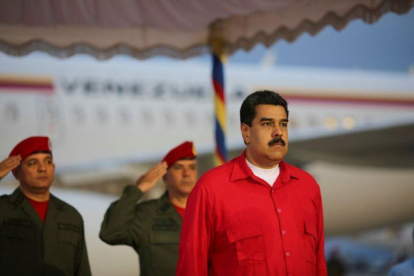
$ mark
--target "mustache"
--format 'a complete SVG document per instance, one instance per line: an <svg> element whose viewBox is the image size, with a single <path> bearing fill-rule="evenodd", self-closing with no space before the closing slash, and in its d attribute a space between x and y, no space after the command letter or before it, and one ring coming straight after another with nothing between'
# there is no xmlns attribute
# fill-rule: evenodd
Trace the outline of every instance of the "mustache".
<svg viewBox="0 0 414 276"><path fill-rule="evenodd" d="M270 146L275 145L273 144L281 143L284 147L286 144L286 143L281 137L277 137L273 139L267 144Z"/></svg>

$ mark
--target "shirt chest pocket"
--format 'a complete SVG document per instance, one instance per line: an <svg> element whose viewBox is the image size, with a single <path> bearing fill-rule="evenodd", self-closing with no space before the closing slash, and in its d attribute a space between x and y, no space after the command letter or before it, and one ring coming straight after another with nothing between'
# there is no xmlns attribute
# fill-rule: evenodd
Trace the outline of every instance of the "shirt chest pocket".
<svg viewBox="0 0 414 276"><path fill-rule="evenodd" d="M251 263L258 263L264 261L264 252L263 235L260 227L254 224L244 225L239 225L231 227L227 229L227 235L229 242L235 246L235 248L239 265L245 265Z"/></svg>
<svg viewBox="0 0 414 276"><path fill-rule="evenodd" d="M0 259L2 259L6 262L14 262L20 259L36 259L35 255L41 243L35 239L36 233L36 229L34 225L31 221L22 219L16 219L5 219L2 226L0 224L0 238L1 242L0 249Z"/></svg>
<svg viewBox="0 0 414 276"><path fill-rule="evenodd" d="M80 234L81 228L75 225L63 223L58 223L58 242L59 240L58 252L59 258L63 266L69 271L73 270L73 265L75 261L76 252L78 251L80 243Z"/></svg>
<svg viewBox="0 0 414 276"><path fill-rule="evenodd" d="M177 244L179 243L180 233L179 231L151 231L150 234L150 240L151 244L156 244L160 245L165 244Z"/></svg>
<svg viewBox="0 0 414 276"><path fill-rule="evenodd" d="M152 230L149 234L150 245L147 250L149 250L148 259L150 269L146 275L174 275L176 267L178 260L178 249L180 234L180 230ZM143 263L143 267L147 267L147 265Z"/></svg>
<svg viewBox="0 0 414 276"><path fill-rule="evenodd" d="M75 248L78 246L79 241L79 237L80 227L73 225L69 224L59 223L58 226L58 236L59 242L72 246Z"/></svg>
<svg viewBox="0 0 414 276"><path fill-rule="evenodd" d="M4 220L4 224L2 227L2 231L1 235L7 239L12 240L32 241L34 238L35 233L34 229L33 224L32 222L28 220L18 219L10 219L10 218Z"/></svg>
<svg viewBox="0 0 414 276"><path fill-rule="evenodd" d="M306 247L305 249L307 258L307 261L309 261L313 263L316 263L316 249L317 237L316 222L310 219L305 219L304 222L304 235L305 241L304 243Z"/></svg>

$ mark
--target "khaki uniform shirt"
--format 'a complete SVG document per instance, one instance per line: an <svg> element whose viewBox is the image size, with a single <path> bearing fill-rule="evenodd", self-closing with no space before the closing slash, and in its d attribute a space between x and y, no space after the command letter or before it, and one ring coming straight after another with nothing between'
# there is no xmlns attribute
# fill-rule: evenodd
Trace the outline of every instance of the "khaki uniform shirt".
<svg viewBox="0 0 414 276"><path fill-rule="evenodd" d="M100 238L105 242L111 245L128 245L134 248L139 257L141 272L141 276L156 275L160 275L164 276L175 275L175 272L178 259L178 248L182 222L182 218L176 211L169 201L167 191L161 198L137 204L137 201L142 197L143 193L135 186L130 185L125 188L120 199L111 204L105 215L100 234Z"/></svg>
<svg viewBox="0 0 414 276"><path fill-rule="evenodd" d="M65 275L67 276L78 275L86 276L91 275L84 236L84 229L82 217L75 208L51 195L49 203L45 222L43 222L29 201L18 187L11 195L4 195L0 197L0 275Z"/></svg>

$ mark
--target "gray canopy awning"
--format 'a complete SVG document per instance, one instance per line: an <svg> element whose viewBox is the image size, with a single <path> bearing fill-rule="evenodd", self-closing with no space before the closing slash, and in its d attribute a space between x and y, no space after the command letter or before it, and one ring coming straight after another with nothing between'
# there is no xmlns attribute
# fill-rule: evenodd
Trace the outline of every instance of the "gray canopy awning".
<svg viewBox="0 0 414 276"><path fill-rule="evenodd" d="M413 7L414 0L236 0L232 1L212 0L178 0L174 1L156 0L126 0L120 1L108 0L44 1L38 0L0 0L0 50L10 55L22 56L34 51L44 51L54 56L64 58L79 53L85 53L100 59L107 59L118 54L125 54L142 60L156 55L165 55L182 59L209 52L212 45L217 41L221 43L226 53L231 54L239 49L248 50L260 42L268 47L281 38L292 42L302 33L307 32L314 35L327 26L332 26L338 30L344 28L350 20L361 19L368 23L374 22L387 12L406 13Z"/></svg>

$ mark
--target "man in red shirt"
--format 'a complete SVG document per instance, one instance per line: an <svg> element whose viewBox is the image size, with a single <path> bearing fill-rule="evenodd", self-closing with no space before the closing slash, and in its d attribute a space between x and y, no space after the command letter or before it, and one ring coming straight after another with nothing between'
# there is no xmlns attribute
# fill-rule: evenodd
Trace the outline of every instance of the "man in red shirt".
<svg viewBox="0 0 414 276"><path fill-rule="evenodd" d="M246 147L242 155L223 165L210 170L200 178L189 197L181 234L177 272L178 276L211 275L261 275L284 276L289 275L300 276L327 275L324 251L324 240L322 202L319 186L310 174L282 161L288 150L288 114L287 103L279 94L269 91L260 91L247 96L240 109L241 131Z"/></svg>
<svg viewBox="0 0 414 276"><path fill-rule="evenodd" d="M105 242L111 245L128 245L134 248L139 255L141 276L149 275L174 276L178 259L178 247L183 216L186 207L187 199L197 180L197 168L196 153L192 142L184 142L170 151L161 162L152 167L149 171L138 179L135 185L126 186L120 199L111 204L105 215L100 234L100 238ZM168 190L160 198L136 204L138 200L142 197L144 193L152 189L162 176Z"/></svg>

